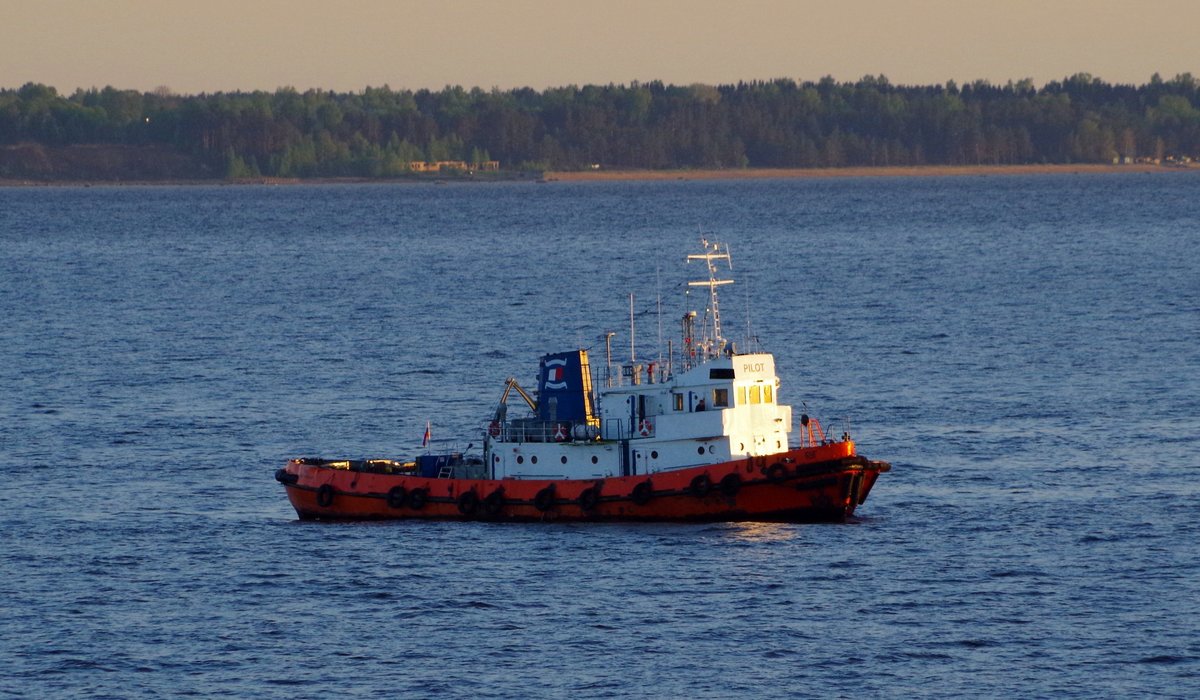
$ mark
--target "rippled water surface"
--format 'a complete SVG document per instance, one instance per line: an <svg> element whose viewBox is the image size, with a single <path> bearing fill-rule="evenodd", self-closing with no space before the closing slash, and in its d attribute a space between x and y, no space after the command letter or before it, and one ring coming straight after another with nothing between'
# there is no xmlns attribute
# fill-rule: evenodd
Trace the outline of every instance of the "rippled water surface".
<svg viewBox="0 0 1200 700"><path fill-rule="evenodd" d="M1200 176L1176 174L665 183L0 189L0 447L9 466L0 504L0 690L6 696L481 697L1196 697L1200 673ZM628 293L635 293L639 355L659 343L658 296L663 300L662 336L673 338L686 271L679 263L703 232L730 241L737 284L721 299L730 336L756 335L778 360L782 398L840 429L848 422L864 455L893 462L854 522L844 525L503 525L474 523L300 524L271 473L291 456L399 456L413 454L429 419L439 448L472 442L510 374L531 385L539 354L583 346L602 356L604 330L628 348Z"/></svg>

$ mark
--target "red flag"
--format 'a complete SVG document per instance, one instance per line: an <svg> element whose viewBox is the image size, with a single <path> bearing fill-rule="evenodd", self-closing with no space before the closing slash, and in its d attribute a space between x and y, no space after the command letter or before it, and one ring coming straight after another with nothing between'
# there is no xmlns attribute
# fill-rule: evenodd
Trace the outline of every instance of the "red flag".
<svg viewBox="0 0 1200 700"><path fill-rule="evenodd" d="M422 443L422 447L428 447L431 439L431 425L429 421L427 421L426 429L423 438Z"/></svg>

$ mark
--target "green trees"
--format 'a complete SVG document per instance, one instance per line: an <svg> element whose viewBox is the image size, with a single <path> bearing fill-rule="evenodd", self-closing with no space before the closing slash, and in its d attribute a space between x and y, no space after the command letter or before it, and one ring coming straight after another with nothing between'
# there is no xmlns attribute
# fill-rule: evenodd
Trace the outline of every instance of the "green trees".
<svg viewBox="0 0 1200 700"><path fill-rule="evenodd" d="M148 93L111 88L81 90L64 97L50 87L29 83L16 90L0 90L0 146L114 144L168 148L193 160L197 173L229 177L404 176L414 162L455 161L477 164L496 159L506 168L574 169L591 167L664 168L814 167L1105 162L1124 157L1200 156L1200 84L1188 73L1164 82L1158 75L1142 86L1108 84L1088 74L1078 74L1037 88L1028 79L1000 86L979 80L965 85L900 86L881 76L867 76L856 82L778 80L721 85L672 86L660 82L486 91L449 86L440 91L373 88L350 94L281 88L274 92L224 93L178 96L164 88Z"/></svg>

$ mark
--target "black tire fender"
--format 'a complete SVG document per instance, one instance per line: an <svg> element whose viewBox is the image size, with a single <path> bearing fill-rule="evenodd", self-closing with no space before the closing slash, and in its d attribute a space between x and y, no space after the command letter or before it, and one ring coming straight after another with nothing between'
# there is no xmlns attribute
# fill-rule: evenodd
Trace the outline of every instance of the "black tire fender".
<svg viewBox="0 0 1200 700"><path fill-rule="evenodd" d="M391 488L388 492L386 498L387 504L390 508L397 509L404 507L407 496L407 490L402 486L398 485Z"/></svg>
<svg viewBox="0 0 1200 700"><path fill-rule="evenodd" d="M457 500L457 506L460 513L467 516L471 516L475 514L480 504L480 500L478 494L472 489L461 494Z"/></svg>
<svg viewBox="0 0 1200 700"><path fill-rule="evenodd" d="M719 488L723 495L730 498L735 497L742 485L742 479L740 475L736 473L729 473L720 480L719 484Z"/></svg>
<svg viewBox="0 0 1200 700"><path fill-rule="evenodd" d="M555 491L555 486L551 484L538 491L534 498L534 505L537 510L544 512L550 509L554 505Z"/></svg>
<svg viewBox="0 0 1200 700"><path fill-rule="evenodd" d="M636 505L643 506L647 504L654 497L652 480L648 479L637 484L633 489L631 493L631 499Z"/></svg>
<svg viewBox="0 0 1200 700"><path fill-rule="evenodd" d="M578 498L578 502L582 510L589 511L596 507L599 501L600 495L600 486L597 484L583 490Z"/></svg>
<svg viewBox="0 0 1200 700"><path fill-rule="evenodd" d="M316 502L319 507L327 507L331 506L334 500L334 491L331 485L327 484L323 484L317 489L316 496Z"/></svg>
<svg viewBox="0 0 1200 700"><path fill-rule="evenodd" d="M698 498L702 498L708 495L712 487L712 483L711 479L707 473L702 473L693 478L689 485L688 490L690 494Z"/></svg>
<svg viewBox="0 0 1200 700"><path fill-rule="evenodd" d="M495 516L499 514L503 507L504 489L501 487L496 489L483 499L482 505L485 513L490 516Z"/></svg>

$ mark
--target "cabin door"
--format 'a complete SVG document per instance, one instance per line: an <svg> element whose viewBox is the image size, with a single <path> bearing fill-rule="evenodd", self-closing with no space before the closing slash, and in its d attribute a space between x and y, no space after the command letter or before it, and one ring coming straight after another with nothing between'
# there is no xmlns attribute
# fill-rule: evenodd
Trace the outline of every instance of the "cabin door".
<svg viewBox="0 0 1200 700"><path fill-rule="evenodd" d="M644 474L648 472L648 454L646 450L640 449L633 449L632 454L630 475Z"/></svg>

